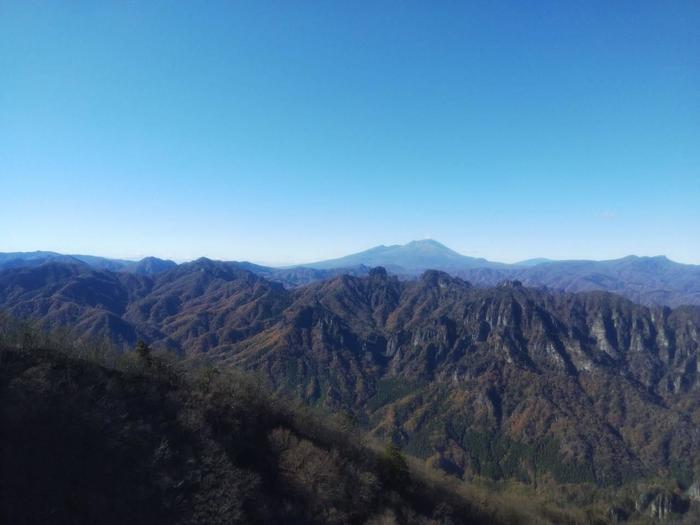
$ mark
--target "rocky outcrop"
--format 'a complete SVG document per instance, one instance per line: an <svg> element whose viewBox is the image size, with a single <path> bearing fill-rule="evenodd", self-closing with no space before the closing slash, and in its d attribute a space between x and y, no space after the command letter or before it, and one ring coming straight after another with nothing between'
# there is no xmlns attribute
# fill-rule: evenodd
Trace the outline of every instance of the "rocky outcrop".
<svg viewBox="0 0 700 525"><path fill-rule="evenodd" d="M662 521L666 520L673 514L682 514L688 510L689 504L687 500L682 498L675 493L657 489L646 491L640 494L635 503L635 510L641 514L645 514L653 519Z"/></svg>
<svg viewBox="0 0 700 525"><path fill-rule="evenodd" d="M629 513L625 509L618 507L610 507L607 512L607 517L610 522L614 524L623 523L627 521L629 517Z"/></svg>
<svg viewBox="0 0 700 525"><path fill-rule="evenodd" d="M686 492L686 496L692 501L696 502L700 502L700 482L696 481L690 486Z"/></svg>

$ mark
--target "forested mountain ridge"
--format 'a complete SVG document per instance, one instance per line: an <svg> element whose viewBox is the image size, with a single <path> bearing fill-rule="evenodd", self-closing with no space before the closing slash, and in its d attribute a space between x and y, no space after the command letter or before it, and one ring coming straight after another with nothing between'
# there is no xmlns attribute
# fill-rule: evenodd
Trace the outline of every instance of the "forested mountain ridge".
<svg viewBox="0 0 700 525"><path fill-rule="evenodd" d="M562 481L620 482L629 477L686 469L685 476L691 481L700 464L689 464L698 458L699 389L697 360L700 308L650 310L608 293L554 294L509 282L493 289L479 289L441 272L426 272L420 280L403 283L377 269L367 278L343 277L307 287L277 324L242 342L221 349L222 358L241 367L263 371L272 383L309 401L340 407L356 407L376 434L402 442L410 452L461 475L467 472L532 480L540 469L550 470ZM489 450L495 439L500 450Z"/></svg>
<svg viewBox="0 0 700 525"><path fill-rule="evenodd" d="M576 292L602 290L622 295L635 302L651 306L665 305L672 307L691 304L700 306L700 266L681 264L662 256L654 257L643 257L629 256L621 259L605 261L552 261L544 262L528 267L503 269L468 269L454 273L480 286L491 286L504 279L517 279L530 286L546 286L554 290Z"/></svg>
<svg viewBox="0 0 700 525"><path fill-rule="evenodd" d="M419 279L404 282L377 267L364 277L343 275L292 290L233 264L201 259L152 276L103 271L57 263L0 272L0 306L12 315L70 328L72 336L92 339L102 336L132 346L138 338L188 356L206 354L223 366L232 366L261 374L273 388L315 405L351 411L374 435L400 443L410 453L454 475L520 479L532 483L545 474L565 482L594 482L605 486L647 476L672 477L690 485L698 476L700 405L698 370L700 307L649 308L605 292L570 294L526 287L510 280L492 288L478 288L438 270L425 272Z"/></svg>
<svg viewBox="0 0 700 525"><path fill-rule="evenodd" d="M663 256L649 257L630 256L611 260L561 260L533 259L511 264L500 263L462 255L433 240L427 239L402 245L380 246L341 258L294 266L278 268L245 262L230 261L225 264L248 270L271 281L278 282L291 289L344 274L359 276L367 275L371 267L381 266L404 280L415 279L427 270L435 269L463 278L476 286L491 287L505 280L519 280L528 286L545 286L554 290L574 292L600 290L619 294L635 302L649 306L664 305L674 307L689 304L700 305L700 265L676 263ZM153 276L178 266L172 261L148 257L138 262L83 255L64 255L52 252L18 252L14 253L0 253L0 271L15 268L39 266L48 263L64 263L82 265L93 269Z"/></svg>
<svg viewBox="0 0 700 525"><path fill-rule="evenodd" d="M677 306L685 304L700 305L700 265L682 264L669 260L666 256L646 257L631 256L610 260L562 260L532 259L512 264L506 264L462 255L433 240L428 239L400 245L375 247L369 250L337 259L313 263L307 266L315 268L335 269L351 265L383 266L393 273L410 279L429 269L437 269L465 279L477 286L490 287L503 280L519 280L530 286L545 286L557 290L574 292L599 290L617 293L641 304Z"/></svg>
<svg viewBox="0 0 700 525"><path fill-rule="evenodd" d="M361 434L341 417L325 418L273 397L247 376L202 365L186 365L142 346L139 351L117 357L88 346L48 342L42 334L32 333L38 345L14 341L5 322L0 322L0 522L18 524L168 523L187 524L278 523L295 524L369 524L402 523L418 525L555 522L550 516L560 516L571 522L576 513L549 509L547 518L533 507L519 509L494 497L476 499L408 467L405 457L393 446L384 450L367 447Z"/></svg>

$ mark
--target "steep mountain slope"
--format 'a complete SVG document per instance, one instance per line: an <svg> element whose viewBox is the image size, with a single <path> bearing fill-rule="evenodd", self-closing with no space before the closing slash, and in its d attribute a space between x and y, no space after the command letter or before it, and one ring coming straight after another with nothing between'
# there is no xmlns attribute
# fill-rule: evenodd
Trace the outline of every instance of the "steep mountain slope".
<svg viewBox="0 0 700 525"><path fill-rule="evenodd" d="M217 344L236 341L259 329L264 320L278 313L288 302L287 293L280 284L269 282L232 264L200 259L154 276L94 270L86 266L50 263L34 268L17 268L0 273L0 305L14 316L41 320L51 325L70 326L77 338L93 338L105 337L119 344L134 345L139 337L175 350L207 351L213 341Z"/></svg>
<svg viewBox="0 0 700 525"><path fill-rule="evenodd" d="M68 349L9 348L0 342L0 523L111 524L135 523L214 524L282 523L291 524L407 523L415 525L505 523L502 509L489 510L410 472L401 454L375 452L362 446L358 434L272 399L248 378L207 368L190 370L156 355L130 355L112 367L72 356ZM521 523L542 523L524 513L510 510Z"/></svg>
<svg viewBox="0 0 700 525"><path fill-rule="evenodd" d="M290 293L280 284L270 282L249 271L241 269L236 264L200 259L191 263L183 264L152 279L147 293L142 294L131 303L123 318L149 335L149 340L180 351L195 352L207 351L216 346L233 343L249 337L267 327L270 323L291 301Z"/></svg>
<svg viewBox="0 0 700 525"><path fill-rule="evenodd" d="M152 276L141 276L56 264L9 270L0 274L0 306L16 316L31 317L70 327L76 337L103 335L132 345L138 337L191 356L205 352L220 363L250 370L266 378L274 388L318 405L350 410L377 435L403 443L408 451L448 471L464 476L513 477L534 483L543 475L562 481L591 481L617 484L631 477L658 475L690 482L700 474L700 389L698 355L700 347L700 307L648 308L603 291L572 294L527 288L511 280L493 288L478 288L438 270L425 272L419 279L403 282L377 267L364 277L344 275L290 291L234 264L201 259Z"/></svg>
<svg viewBox="0 0 700 525"><path fill-rule="evenodd" d="M0 304L12 315L22 318L38 319L49 325L69 326L80 337L95 338L105 337L115 342L133 344L137 337L137 329L123 318L129 303L149 286L149 282L137 276L94 270L82 264L65 264L52 262L36 267L22 267L0 272Z"/></svg>
<svg viewBox="0 0 700 525"><path fill-rule="evenodd" d="M700 422L698 368L700 310L695 308L651 311L610 294L552 294L509 283L492 290L477 289L444 273L428 272L418 281L402 283L378 270L365 279L344 277L306 288L277 325L225 351L229 363L266 373L273 384L315 403L356 408L378 435L390 436L406 444L408 450L450 470L534 480L540 471L548 471L562 481L621 482L625 477L683 469L690 479L700 467L695 451L700 450L697 426Z"/></svg>

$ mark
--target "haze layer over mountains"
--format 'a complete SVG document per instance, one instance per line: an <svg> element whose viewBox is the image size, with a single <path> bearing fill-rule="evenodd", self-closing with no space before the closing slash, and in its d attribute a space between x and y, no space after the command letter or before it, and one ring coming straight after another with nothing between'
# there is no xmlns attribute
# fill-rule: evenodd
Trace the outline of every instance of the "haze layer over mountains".
<svg viewBox="0 0 700 525"><path fill-rule="evenodd" d="M493 286L504 280L518 280L529 286L544 286L552 289L572 292L602 290L617 293L641 304L675 306L686 304L700 305L700 266L677 263L663 256L649 257L628 256L620 259L599 261L589 260L572 260L556 261L539 258L508 264L462 255L434 240L419 240L402 245L380 246L339 258L282 268L259 265L247 262L236 262L240 267L289 287L299 286L341 274L366 275L371 267L381 266L403 279L411 279L430 269L443 271L468 281L475 286ZM137 261L81 255L65 255L53 252L28 252L0 253L0 270L19 267L37 266L50 261L89 266L94 268L145 275L154 275L177 266L176 262L150 257Z"/></svg>

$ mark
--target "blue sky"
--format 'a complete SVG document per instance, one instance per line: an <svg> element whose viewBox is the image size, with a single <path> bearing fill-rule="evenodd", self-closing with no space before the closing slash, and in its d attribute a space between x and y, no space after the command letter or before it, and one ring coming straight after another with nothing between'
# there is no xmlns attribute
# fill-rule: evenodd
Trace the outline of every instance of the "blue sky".
<svg viewBox="0 0 700 525"><path fill-rule="evenodd" d="M700 2L571 2L263 2L45 2L0 0L0 251L40 249L128 257L150 254L182 260L202 256L279 263L319 260L382 244L432 237L467 255L510 261L532 257L605 259L631 254L663 254L683 262L700 263Z"/></svg>

